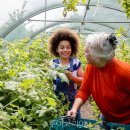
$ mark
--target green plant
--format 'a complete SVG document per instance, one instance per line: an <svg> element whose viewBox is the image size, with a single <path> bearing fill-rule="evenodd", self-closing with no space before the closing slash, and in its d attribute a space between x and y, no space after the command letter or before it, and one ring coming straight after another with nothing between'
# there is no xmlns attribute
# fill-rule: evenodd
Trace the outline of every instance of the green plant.
<svg viewBox="0 0 130 130"><path fill-rule="evenodd" d="M86 2L86 0L63 0L63 3L65 7L63 12L63 16L66 17L67 13L67 12L71 11L75 12L78 11L76 7L76 6L80 1L85 4Z"/></svg>
<svg viewBox="0 0 130 130"><path fill-rule="evenodd" d="M62 107L61 109L62 103L60 100L59 101L53 91L53 87L52 85L48 80L46 76L46 73L48 69L48 60L51 58L47 51L47 45L46 38L45 36L44 40L39 38L29 43L29 39L26 39L9 43L10 42L4 42L1 38L0 43L0 73L1 71L0 80L0 128L4 130L4 129L9 130L15 130L15 129L19 130L23 129L24 130L43 130L41 129L47 130L49 129L50 121L59 116L64 114L66 112L65 111Z"/></svg>
<svg viewBox="0 0 130 130"><path fill-rule="evenodd" d="M127 32L124 27L121 26L119 29L115 30L115 33L117 36L119 44L117 44L116 55L116 57L126 62L130 63L130 47L129 43L127 43L125 39L127 39L123 36L127 36Z"/></svg>
<svg viewBox="0 0 130 130"><path fill-rule="evenodd" d="M130 18L130 0L118 0L119 2L120 4L121 2L122 7L124 10L128 18Z"/></svg>

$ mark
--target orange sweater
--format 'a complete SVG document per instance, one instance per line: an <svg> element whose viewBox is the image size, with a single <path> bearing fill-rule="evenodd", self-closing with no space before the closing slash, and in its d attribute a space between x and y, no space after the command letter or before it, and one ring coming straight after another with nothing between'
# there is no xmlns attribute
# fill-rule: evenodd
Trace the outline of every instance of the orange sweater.
<svg viewBox="0 0 130 130"><path fill-rule="evenodd" d="M97 105L105 117L107 121L124 124L130 124L130 64L123 62L117 59L113 59L112 61L105 65L105 67L101 68L96 68L95 66L91 65L87 65L86 68L84 75L84 78L81 86L76 96L76 98L80 98L85 102L91 94Z"/></svg>

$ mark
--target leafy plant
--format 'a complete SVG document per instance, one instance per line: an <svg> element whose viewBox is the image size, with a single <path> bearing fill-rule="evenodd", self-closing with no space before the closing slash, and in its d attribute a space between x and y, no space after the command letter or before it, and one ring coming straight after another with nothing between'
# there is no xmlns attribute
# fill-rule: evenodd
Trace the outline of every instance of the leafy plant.
<svg viewBox="0 0 130 130"><path fill-rule="evenodd" d="M115 32L118 38L119 44L120 45L117 45L116 53L116 57L126 62L130 63L130 47L129 42L128 44L126 40L124 39L127 39L123 36L127 36L127 32L124 27L121 26L119 29L115 30Z"/></svg>
<svg viewBox="0 0 130 130"><path fill-rule="evenodd" d="M21 130L43 130L41 129L47 130L49 129L50 121L59 116L59 115L63 115L66 111L60 106L62 106L62 102L61 101L57 99L56 95L54 94L52 85L48 80L46 76L46 73L48 69L48 61L51 57L48 55L45 37L43 41L43 39L37 39L33 41L30 43L28 43L29 39L26 39L9 43L10 42L4 42L1 38L0 43L0 69L1 73L0 78L0 128L4 130L4 129L9 130L16 130L14 129Z"/></svg>
<svg viewBox="0 0 130 130"><path fill-rule="evenodd" d="M124 10L128 18L130 18L130 1L128 0L118 0L119 2L120 4L121 2L122 7Z"/></svg>
<svg viewBox="0 0 130 130"><path fill-rule="evenodd" d="M86 1L87 0L63 0L63 3L65 7L63 12L63 16L66 17L67 13L67 12L71 11L75 12L78 11L76 7L76 5L80 2L84 3L85 5Z"/></svg>
<svg viewBox="0 0 130 130"><path fill-rule="evenodd" d="M50 69L48 69L48 71L47 76L52 80L50 81L54 82L52 81L58 77L62 78L61 79L61 82L67 82L65 83L69 84L69 80L68 79L64 72L68 70L65 70L68 68L66 66L62 66L59 64L53 63L55 62L50 61L49 65L50 63ZM57 65L57 67L56 68L53 66Z"/></svg>

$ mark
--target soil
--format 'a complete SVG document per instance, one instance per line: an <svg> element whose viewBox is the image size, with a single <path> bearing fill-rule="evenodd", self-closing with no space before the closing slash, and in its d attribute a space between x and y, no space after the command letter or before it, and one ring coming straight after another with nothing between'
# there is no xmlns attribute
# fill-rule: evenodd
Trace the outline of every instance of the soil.
<svg viewBox="0 0 130 130"><path fill-rule="evenodd" d="M88 101L81 107L81 118L88 119L94 119L92 110L91 106Z"/></svg>

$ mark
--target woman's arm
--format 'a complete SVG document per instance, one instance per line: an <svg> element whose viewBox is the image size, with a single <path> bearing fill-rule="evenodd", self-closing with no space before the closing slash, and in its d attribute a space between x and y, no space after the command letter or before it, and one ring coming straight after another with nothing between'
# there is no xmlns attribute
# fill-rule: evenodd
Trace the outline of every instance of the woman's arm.
<svg viewBox="0 0 130 130"><path fill-rule="evenodd" d="M76 98L74 102L73 106L71 110L67 112L67 115L74 119L76 118L76 115L78 110L84 103L82 99L80 98Z"/></svg>
<svg viewBox="0 0 130 130"><path fill-rule="evenodd" d="M89 78L91 81L89 74L88 68L86 66L86 69L84 73L84 77L80 88L78 91L77 95L76 95L74 103L71 110L69 111L68 112L68 116L69 116L74 119L76 115L78 109L85 103L89 96L90 96L91 92L89 86L90 88L89 83Z"/></svg>

